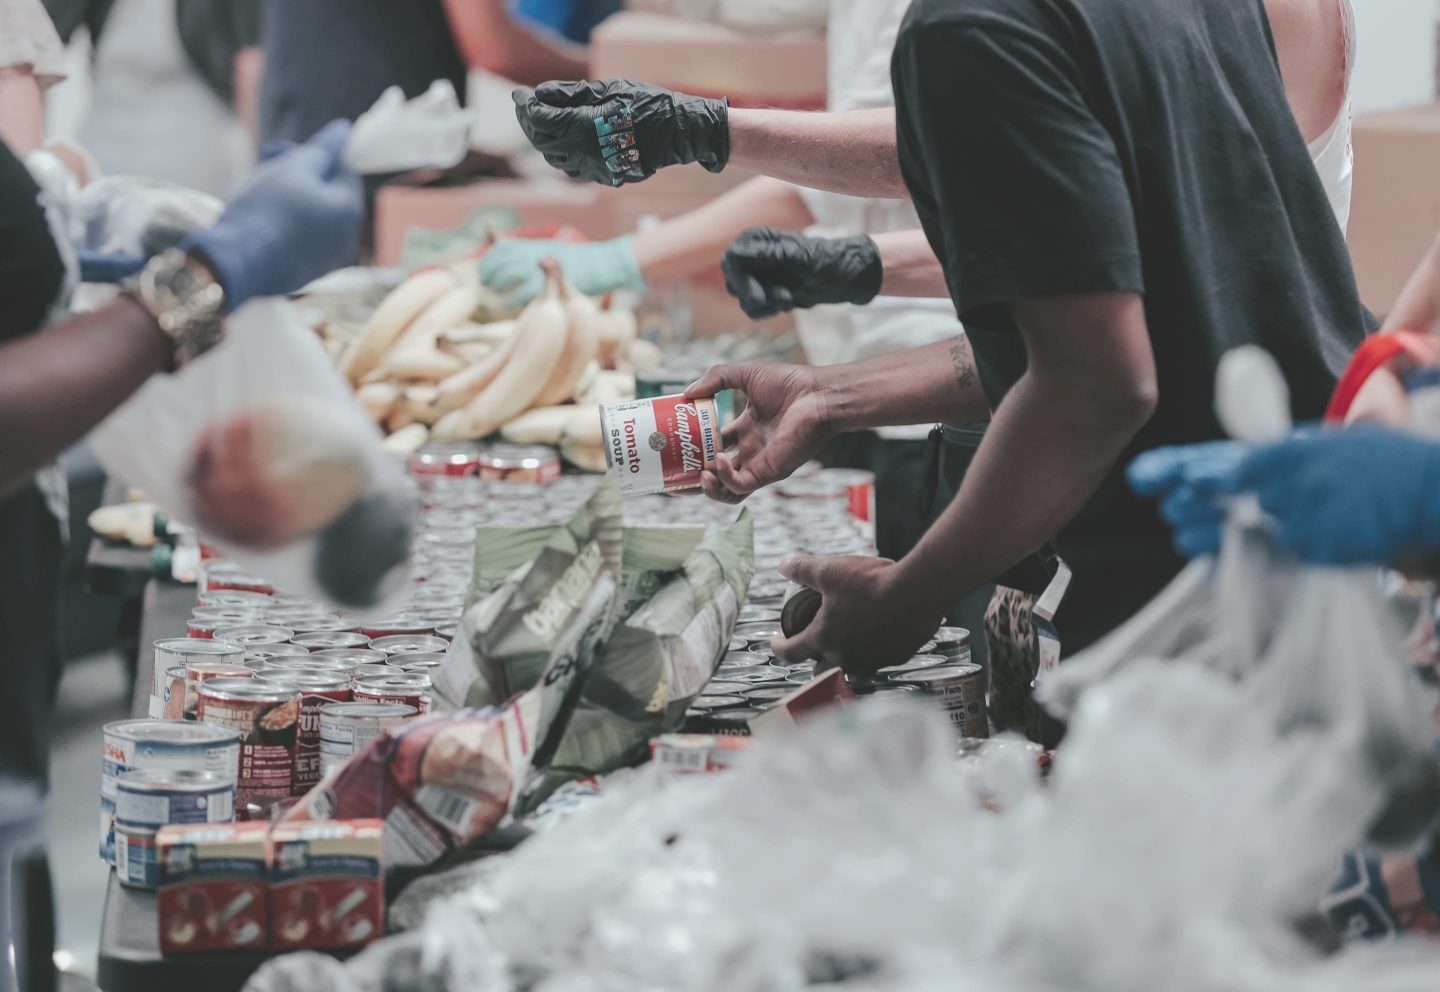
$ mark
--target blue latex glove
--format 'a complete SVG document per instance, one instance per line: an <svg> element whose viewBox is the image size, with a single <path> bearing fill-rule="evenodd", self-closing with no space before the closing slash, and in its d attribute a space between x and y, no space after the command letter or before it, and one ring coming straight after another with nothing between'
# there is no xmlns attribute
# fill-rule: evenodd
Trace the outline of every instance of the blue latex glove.
<svg viewBox="0 0 1440 992"><path fill-rule="evenodd" d="M484 285L506 295L507 303L512 306L521 306L538 296L544 286L544 275L538 263L547 258L555 258L565 275L576 288L586 295L597 296L622 288L645 292L648 288L635 256L632 237L624 236L607 241L579 244L555 240L504 239L490 247L479 263L479 278Z"/></svg>
<svg viewBox="0 0 1440 992"><path fill-rule="evenodd" d="M1159 498L1162 517L1174 528L1174 544L1179 552L1188 557L1217 553L1220 546L1221 532L1226 515L1226 499L1236 491L1237 474L1249 448L1236 442L1223 441L1162 448L1142 454L1128 467L1127 478L1138 495Z"/></svg>
<svg viewBox="0 0 1440 992"><path fill-rule="evenodd" d="M77 253L81 281L85 283L106 284L117 284L142 270L148 260L144 257L123 252L105 253L96 251L82 250Z"/></svg>
<svg viewBox="0 0 1440 992"><path fill-rule="evenodd" d="M213 228L187 238L180 247L200 250L212 263L226 291L226 310L233 311L255 297L284 295L353 260L358 252L360 229L366 207L361 179L343 167L341 160L351 124L335 120L311 140L262 164L237 194Z"/></svg>
<svg viewBox="0 0 1440 992"><path fill-rule="evenodd" d="M1440 443L1385 428L1370 426L1297 435L1254 452L1245 459L1234 479L1236 490L1254 490L1263 509L1278 522L1278 541L1304 561L1322 565L1392 564L1440 551Z"/></svg>

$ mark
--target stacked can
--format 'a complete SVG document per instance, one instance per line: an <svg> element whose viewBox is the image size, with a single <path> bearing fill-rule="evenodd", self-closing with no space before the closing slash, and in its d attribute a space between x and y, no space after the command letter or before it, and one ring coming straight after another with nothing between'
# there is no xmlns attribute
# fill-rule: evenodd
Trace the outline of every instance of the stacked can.
<svg viewBox="0 0 1440 992"><path fill-rule="evenodd" d="M244 650L241 646L211 639L187 638L166 638L154 642L149 705L149 715L153 718L161 718L165 709L165 691L168 685L167 679L171 670L178 667L183 669L193 662L213 662L243 666Z"/></svg>
<svg viewBox="0 0 1440 992"><path fill-rule="evenodd" d="M114 852L117 877L122 883L132 887L152 889L159 885L160 865L157 856L156 835L161 828L173 824L228 823L235 819L236 785L234 777L213 771L142 769L118 775L114 827Z"/></svg>
<svg viewBox="0 0 1440 992"><path fill-rule="evenodd" d="M213 679L204 683L199 690L198 707L199 721L238 731L240 747L237 795L238 807L245 811L253 804L263 808L292 794L297 750L301 691L290 685L250 678L246 679Z"/></svg>

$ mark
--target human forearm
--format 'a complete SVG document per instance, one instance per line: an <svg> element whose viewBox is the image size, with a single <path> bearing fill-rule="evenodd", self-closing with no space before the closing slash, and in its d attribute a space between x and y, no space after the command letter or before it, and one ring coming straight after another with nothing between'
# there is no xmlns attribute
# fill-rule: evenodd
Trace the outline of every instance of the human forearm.
<svg viewBox="0 0 1440 992"><path fill-rule="evenodd" d="M500 0L445 0L445 6L457 44L469 65L527 86L537 86L543 82L556 79L585 79L588 74L588 62L584 48L559 37L531 29L516 21Z"/></svg>
<svg viewBox="0 0 1440 992"><path fill-rule="evenodd" d="M44 145L44 102L39 83L28 66L0 67L0 139L21 159Z"/></svg>
<svg viewBox="0 0 1440 992"><path fill-rule="evenodd" d="M1094 493L1125 448L1152 415L1157 401L1153 357L1138 296L1088 297L1102 308L1087 315L1066 310L1064 301L1026 306L1051 311L1046 328L1020 321L1030 359L1029 369L1002 402L953 503L902 564L902 583L911 594L955 598L981 586L1053 537Z"/></svg>
<svg viewBox="0 0 1440 992"><path fill-rule="evenodd" d="M697 209L635 236L633 244L636 259L645 278L650 281L686 276L716 266L733 240L748 227L761 224L790 229L802 229L814 221L803 200L793 187L783 182L763 176L748 181Z"/></svg>
<svg viewBox="0 0 1440 992"><path fill-rule="evenodd" d="M896 151L894 110L886 108L838 113L815 113L731 108L728 114L729 166L770 176L803 186L848 195L878 198L906 198L908 194L901 176Z"/></svg>
<svg viewBox="0 0 1440 992"><path fill-rule="evenodd" d="M881 294L887 296L936 298L949 296L943 269L923 231L915 230L877 234L871 236L881 256L884 274Z"/></svg>
<svg viewBox="0 0 1440 992"><path fill-rule="evenodd" d="M170 355L167 339L146 310L128 298L121 298L94 312L82 315L63 324L0 347L0 491L9 491L90 431L153 375L167 367Z"/></svg>
<svg viewBox="0 0 1440 992"><path fill-rule="evenodd" d="M961 423L988 420L991 410L980 383L968 342L963 336L951 340L854 363L815 370L824 386L828 416L836 432L941 422Z"/></svg>
<svg viewBox="0 0 1440 992"><path fill-rule="evenodd" d="M1410 330L1440 335L1440 235L1438 235L1408 280L1389 312L1384 323L1383 330Z"/></svg>

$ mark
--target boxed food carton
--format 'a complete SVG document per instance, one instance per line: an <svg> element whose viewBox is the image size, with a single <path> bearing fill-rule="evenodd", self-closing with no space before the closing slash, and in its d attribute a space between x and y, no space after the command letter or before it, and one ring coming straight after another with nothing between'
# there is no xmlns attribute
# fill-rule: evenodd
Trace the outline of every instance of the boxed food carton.
<svg viewBox="0 0 1440 992"><path fill-rule="evenodd" d="M163 954L262 949L268 945L269 925L266 891L268 876L269 824L262 822L165 826L156 835L160 868L158 907L160 949Z"/></svg>
<svg viewBox="0 0 1440 992"><path fill-rule="evenodd" d="M383 934L384 891L381 852L383 822L379 819L279 823L272 830L271 900L272 947L283 950L360 947Z"/></svg>

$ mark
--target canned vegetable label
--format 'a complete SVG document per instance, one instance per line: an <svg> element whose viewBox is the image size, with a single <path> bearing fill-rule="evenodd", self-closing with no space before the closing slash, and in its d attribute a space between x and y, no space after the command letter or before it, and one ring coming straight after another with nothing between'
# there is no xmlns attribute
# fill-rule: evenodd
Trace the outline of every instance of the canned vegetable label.
<svg viewBox="0 0 1440 992"><path fill-rule="evenodd" d="M300 711L300 691L295 688L255 679L211 679L202 684L199 691L198 713L200 721L236 730L240 735L240 751L237 802L242 805L257 801L262 803L289 796L292 791Z"/></svg>
<svg viewBox="0 0 1440 992"><path fill-rule="evenodd" d="M330 704L320 709L320 752L322 776L327 776L335 769L347 763L373 740L386 731L419 714L416 706L399 703L364 702Z"/></svg>
<svg viewBox="0 0 1440 992"><path fill-rule="evenodd" d="M278 670L267 673L263 678L295 686L301 691L301 699L294 782L292 788L292 795L303 796L322 779L320 717L322 709L333 704L349 703L353 697L350 677L348 671L325 673Z"/></svg>
<svg viewBox="0 0 1440 992"><path fill-rule="evenodd" d="M702 471L714 467L720 447L721 417L713 399L688 400L681 395L631 401L601 407L602 434L606 442L607 463L617 472L622 492L631 495L692 490L699 488Z"/></svg>

